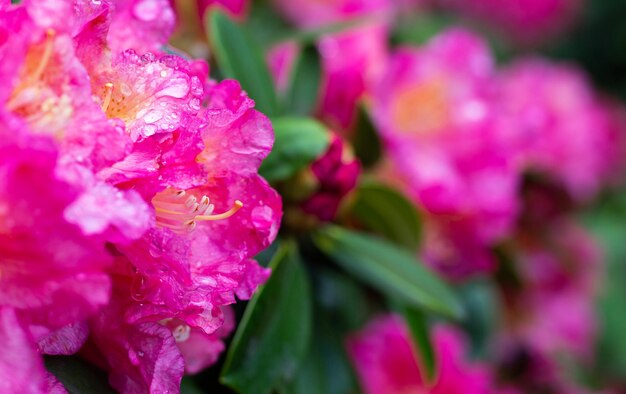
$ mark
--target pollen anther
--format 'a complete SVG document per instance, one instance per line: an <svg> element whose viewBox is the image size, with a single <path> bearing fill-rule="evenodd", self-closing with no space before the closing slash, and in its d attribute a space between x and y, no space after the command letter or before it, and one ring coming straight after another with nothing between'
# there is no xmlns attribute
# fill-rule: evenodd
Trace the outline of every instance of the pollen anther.
<svg viewBox="0 0 626 394"><path fill-rule="evenodd" d="M43 74L49 62L53 52L54 48L54 39L57 33L52 29L47 29L46 32L45 44L44 51L42 55L41 60L36 70L30 77L35 81L39 80Z"/></svg>
<svg viewBox="0 0 626 394"><path fill-rule="evenodd" d="M106 112L111 102L113 90L113 86L115 86L111 83L107 83L105 85L104 84L105 94L103 102L102 107L101 106L103 112Z"/></svg>

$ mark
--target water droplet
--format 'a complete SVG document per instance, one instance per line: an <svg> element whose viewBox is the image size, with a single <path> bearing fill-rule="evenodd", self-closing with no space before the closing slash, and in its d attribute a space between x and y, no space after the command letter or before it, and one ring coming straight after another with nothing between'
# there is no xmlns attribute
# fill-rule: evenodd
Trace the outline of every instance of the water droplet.
<svg viewBox="0 0 626 394"><path fill-rule="evenodd" d="M188 84L186 79L182 78L176 78L169 81L168 82L165 88L155 93L155 97L160 97L167 96L177 98L182 98L186 96L189 92L190 88Z"/></svg>
<svg viewBox="0 0 626 394"><path fill-rule="evenodd" d="M200 100L196 98L194 98L190 100L189 104L189 108L193 110L199 110L200 108Z"/></svg>
<svg viewBox="0 0 626 394"><path fill-rule="evenodd" d="M134 300L139 301L143 301L146 297L147 293L146 282L145 278L141 273L136 273L133 278L131 285L131 296Z"/></svg>
<svg viewBox="0 0 626 394"><path fill-rule="evenodd" d="M154 125L150 124L145 126L142 128L142 134L147 137L147 136L151 136L155 134L158 128Z"/></svg>
<svg viewBox="0 0 626 394"><path fill-rule="evenodd" d="M159 13L159 8L157 2L149 0L144 0L137 3L133 9L133 13L136 18L143 21L150 21L155 20Z"/></svg>
<svg viewBox="0 0 626 394"><path fill-rule="evenodd" d="M163 118L163 113L160 111L153 110L149 112L143 117L144 122L150 124L154 123Z"/></svg>
<svg viewBox="0 0 626 394"><path fill-rule="evenodd" d="M132 91L129 85L125 83L122 83L120 86L120 91L122 94L122 95L126 96L126 97L131 95Z"/></svg>

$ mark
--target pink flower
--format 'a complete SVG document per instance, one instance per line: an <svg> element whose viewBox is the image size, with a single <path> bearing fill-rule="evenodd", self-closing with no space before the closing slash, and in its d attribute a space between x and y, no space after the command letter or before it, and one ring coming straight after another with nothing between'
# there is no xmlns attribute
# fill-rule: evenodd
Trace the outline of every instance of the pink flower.
<svg viewBox="0 0 626 394"><path fill-rule="evenodd" d="M595 303L602 266L602 255L594 239L581 228L570 222L561 220L549 226L541 241L530 237L520 237L520 249L518 253L516 267L522 287L518 293L508 297L512 304L508 307L513 311L506 335L520 341L541 354L549 356L564 352L583 358L591 355L596 330Z"/></svg>
<svg viewBox="0 0 626 394"><path fill-rule="evenodd" d="M392 2L388 0L332 0L328 1L310 0L273 0L277 8L293 23L302 28L314 28L326 25L364 17L386 18L390 16L392 8Z"/></svg>
<svg viewBox="0 0 626 394"><path fill-rule="evenodd" d="M408 331L401 319L394 315L381 317L373 321L361 332L348 340L347 346L362 386L365 393L386 393L390 394L401 393L426 393L439 394L452 393L483 394L493 392L490 373L481 365L468 363L465 359L463 342L457 332L449 327L439 326L435 328L433 338L439 371L434 383L426 383L423 378L424 372L421 368Z"/></svg>
<svg viewBox="0 0 626 394"><path fill-rule="evenodd" d="M368 95L384 70L388 54L387 42L389 27L384 23L370 23L338 33L327 35L321 38L318 45L322 59L323 77L322 95L318 115L333 127L345 134L353 124L358 103Z"/></svg>
<svg viewBox="0 0 626 394"><path fill-rule="evenodd" d="M479 38L466 31L456 29L445 32L420 49L402 48L393 56L373 99L374 118L388 151L394 170L403 181L406 193L426 212L441 234L446 234L451 242L446 242L455 250L447 251L436 245L426 245L426 255L436 267L448 266L444 271L469 273L492 265L484 262L488 246L511 233L518 210L517 194L519 175L513 156L516 149L495 109L495 92L493 88L493 63L487 48ZM470 261L465 256L473 256L481 261ZM463 259L449 258L463 255ZM453 267L457 264L466 264L461 267Z"/></svg>
<svg viewBox="0 0 626 394"><path fill-rule="evenodd" d="M136 173L134 160L124 163L124 177L119 179L118 187L138 190L152 203L156 220L153 227L139 240L129 245L117 245L118 252L124 255L116 266L120 303L109 317L126 322L118 329L123 333L107 330L107 321L95 322L94 336L103 354L112 342L126 348L147 334L147 341L155 341L154 332L145 333L145 325L167 327L175 337L182 332L180 349L168 350L166 354L182 354L190 364L186 366L187 371L194 372L216 360L223 347L220 341L224 318L224 306L235 302L235 296L246 299L268 278L269 270L259 267L252 257L269 245L276 236L282 213L280 197L257 173L260 164L271 148L273 141L271 125L266 117L253 109L254 104L234 81L226 81L211 87L207 95L207 105L187 127L197 127L195 135L183 136L191 130L167 132L164 138L156 134L145 138L138 146L139 152L150 153L140 148L147 146L162 152L162 160L155 161L153 173ZM131 387L159 387L176 382L184 367L166 371L167 382L150 382L145 380L153 374L132 362L119 362L122 352L108 358L117 388L127 390ZM186 340L213 345L198 354ZM158 346L146 350L160 352L163 346L173 347L169 342L159 342ZM153 354L148 365L160 365L160 358Z"/></svg>
<svg viewBox="0 0 626 394"><path fill-rule="evenodd" d="M270 49L267 54L267 62L275 84L278 91L282 93L287 90L290 79L291 73L299 52L298 44L294 41L287 41L278 44Z"/></svg>
<svg viewBox="0 0 626 394"><path fill-rule="evenodd" d="M176 15L168 0L110 0L113 8L111 25L108 31L107 41L114 54L130 49L134 50L141 55L147 52L159 52L168 41L176 25Z"/></svg>
<svg viewBox="0 0 626 394"><path fill-rule="evenodd" d="M447 0L448 5L468 15L479 18L508 33L515 39L523 43L539 43L547 37L555 35L571 24L582 8L583 0L468 0Z"/></svg>
<svg viewBox="0 0 626 394"><path fill-rule="evenodd" d="M198 6L198 10L199 14L202 18L209 9L213 7L220 7L228 11L232 15L236 17L242 17L246 14L248 6L248 0L197 0Z"/></svg>
<svg viewBox="0 0 626 394"><path fill-rule="evenodd" d="M317 184L317 188L313 195L302 203L302 210L307 213L311 214L323 221L330 221L334 219L339 211L340 205L349 192L353 190L356 185L360 171L360 164L343 140L334 133L327 151L319 158L311 164L311 170Z"/></svg>
<svg viewBox="0 0 626 394"><path fill-rule="evenodd" d="M68 13L58 11L55 0L39 2L26 2L24 6L0 7L0 55L11 60L0 66L0 77L7 82L0 87L0 155L0 253L3 269L0 278L0 308L8 308L24 330L24 339L16 342L26 352L69 354L81 348L88 335L86 320L90 329L91 340L103 355L99 362L110 368L112 385L124 392L176 392L185 369L193 372L215 361L223 348L221 340L232 328L231 321L224 327L224 310L238 298L248 299L270 273L251 259L275 239L282 214L280 197L257 172L274 143L271 125L234 81L209 82L207 64L144 51L158 51L168 38L169 10L158 1L105 2L76 2ZM42 362L36 355L32 358L33 384L55 391L58 384L44 376L39 381L36 373ZM197 354L186 342L185 333L191 333L193 343L213 344ZM125 45L133 45L132 37L142 44L126 51ZM0 363L0 374L9 371Z"/></svg>
<svg viewBox="0 0 626 394"><path fill-rule="evenodd" d="M0 392L44 393L46 386L46 372L41 358L36 351L31 337L18 320L15 310L9 307L0 306L0 342L4 348L0 359Z"/></svg>
<svg viewBox="0 0 626 394"><path fill-rule="evenodd" d="M522 149L521 162L528 169L541 172L563 184L576 200L586 200L593 196L615 172L623 152L623 141L619 140L614 113L600 101L582 72L570 66L555 64L539 59L526 59L513 64L503 71L500 81L502 113L514 118L516 137Z"/></svg>

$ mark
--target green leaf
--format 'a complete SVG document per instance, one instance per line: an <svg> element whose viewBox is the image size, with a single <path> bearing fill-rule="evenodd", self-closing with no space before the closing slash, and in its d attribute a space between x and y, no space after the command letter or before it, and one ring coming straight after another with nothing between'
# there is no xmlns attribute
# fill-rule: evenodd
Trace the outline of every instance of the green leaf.
<svg viewBox="0 0 626 394"><path fill-rule="evenodd" d="M204 392L198 386L192 379L192 378L188 376L184 376L181 382L180 393L181 394L201 394Z"/></svg>
<svg viewBox="0 0 626 394"><path fill-rule="evenodd" d="M385 185L371 181L364 181L358 186L352 208L352 214L364 227L383 236L388 239L410 250L416 250L420 244L421 224L420 216L414 205L410 202L399 192Z"/></svg>
<svg viewBox="0 0 626 394"><path fill-rule="evenodd" d="M423 371L423 380L429 382L434 382L437 370L435 353L429 331L428 323L424 313L417 309L406 306L401 306L400 310L409 329L415 347L418 352L418 356L420 361L421 371Z"/></svg>
<svg viewBox="0 0 626 394"><path fill-rule="evenodd" d="M367 290L353 277L328 267L319 267L319 263L315 272L316 284L315 299L323 310L332 317L335 330L350 331L356 331L363 327L369 321L372 316L372 307ZM318 262L311 262L314 264Z"/></svg>
<svg viewBox="0 0 626 394"><path fill-rule="evenodd" d="M273 125L275 136L275 142L272 151L262 164L259 172L270 182L288 179L321 155L327 149L329 142L329 134L323 124L309 118L286 117L273 119Z"/></svg>
<svg viewBox="0 0 626 394"><path fill-rule="evenodd" d="M56 377L64 386L70 394L113 394L116 392L109 386L106 372L88 363L76 356L46 356L44 359L46 369Z"/></svg>
<svg viewBox="0 0 626 394"><path fill-rule="evenodd" d="M209 13L206 29L210 33L209 38L218 65L221 73L224 77L238 80L243 88L256 103L256 108L268 116L273 116L277 114L278 110L277 98L272 79L267 66L258 47L243 28L231 20L227 14L218 10L214 10Z"/></svg>
<svg viewBox="0 0 626 394"><path fill-rule="evenodd" d="M369 168L378 162L382 154L381 142L375 127L365 106L361 103L358 107L357 118L354 127L354 138L353 145L355 153L365 168Z"/></svg>
<svg viewBox="0 0 626 394"><path fill-rule="evenodd" d="M238 392L260 394L269 392L284 382L293 378L308 348L310 339L312 320L310 284L294 243L285 242L270 265L273 272L266 284L259 289L248 305L229 349L221 375L220 381Z"/></svg>
<svg viewBox="0 0 626 394"><path fill-rule="evenodd" d="M347 354L344 347L344 335L337 329L334 319L320 308L316 309L314 337L311 348L293 380L285 392L292 394L339 394L360 392Z"/></svg>
<svg viewBox="0 0 626 394"><path fill-rule="evenodd" d="M413 307L422 308L454 318L460 318L462 314L462 309L458 301L448 287L409 252L381 239L371 236L357 233L335 226L327 226L314 234L314 241L318 247L346 270L377 289L389 297L393 297Z"/></svg>
<svg viewBox="0 0 626 394"><path fill-rule="evenodd" d="M489 347L497 328L497 322L502 321L501 311L502 307L499 302L499 297L496 289L491 281L485 280L476 280L464 284L458 291L459 296L462 300L464 308L467 312L464 320L462 324L471 341L472 347L472 356L477 357L484 357L488 355Z"/></svg>
<svg viewBox="0 0 626 394"><path fill-rule="evenodd" d="M319 100L320 87L321 83L321 61L320 56L315 46L310 45L303 48L293 69L289 88L285 103L285 112L291 115L299 115L303 116L312 115L315 110Z"/></svg>

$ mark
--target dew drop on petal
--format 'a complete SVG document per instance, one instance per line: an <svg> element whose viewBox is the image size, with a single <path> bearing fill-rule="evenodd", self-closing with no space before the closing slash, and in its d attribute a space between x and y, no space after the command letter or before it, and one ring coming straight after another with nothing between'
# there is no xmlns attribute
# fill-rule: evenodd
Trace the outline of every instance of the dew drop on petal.
<svg viewBox="0 0 626 394"><path fill-rule="evenodd" d="M169 81L168 82L165 88L155 93L155 97L160 97L167 96L177 98L183 98L188 94L190 89L186 79L182 78L176 78Z"/></svg>
<svg viewBox="0 0 626 394"><path fill-rule="evenodd" d="M150 124L154 123L158 121L163 118L163 113L160 111L152 110L147 113L143 118L144 122Z"/></svg>
<svg viewBox="0 0 626 394"><path fill-rule="evenodd" d="M251 218L253 226L258 230L266 230L272 226L273 222L273 211L270 207L266 206L257 206L252 210L251 214Z"/></svg>

